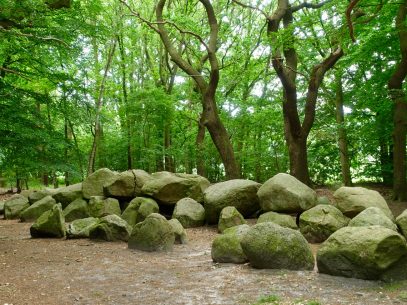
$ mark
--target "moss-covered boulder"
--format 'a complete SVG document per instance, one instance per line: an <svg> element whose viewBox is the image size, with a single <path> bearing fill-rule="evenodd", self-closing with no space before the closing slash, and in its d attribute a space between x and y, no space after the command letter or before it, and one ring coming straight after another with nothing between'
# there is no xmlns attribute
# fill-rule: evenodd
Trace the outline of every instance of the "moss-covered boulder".
<svg viewBox="0 0 407 305"><path fill-rule="evenodd" d="M334 205L340 210L347 216L352 218L362 211L369 207L375 207L379 208L393 221L394 217L387 204L385 200L377 191L371 190L361 187L342 187L337 190L333 193L334 199Z"/></svg>
<svg viewBox="0 0 407 305"><path fill-rule="evenodd" d="M407 279L407 255L405 255L400 258L397 262L393 264L381 274L380 279L385 282L391 282L406 281Z"/></svg>
<svg viewBox="0 0 407 305"><path fill-rule="evenodd" d="M153 179L146 181L141 190L142 193L157 200L160 204L174 206L180 199L188 197L194 199L199 202L203 202L203 192L211 183L205 178L198 175L176 173L164 172L158 172L151 175Z"/></svg>
<svg viewBox="0 0 407 305"><path fill-rule="evenodd" d="M26 209L20 213L20 220L23 222L30 221L34 221L45 212L53 208L53 206L57 204L56 203L55 199L50 196L47 196L37 201Z"/></svg>
<svg viewBox="0 0 407 305"><path fill-rule="evenodd" d="M101 168L96 171L90 175L83 181L82 186L83 198L89 199L93 196L104 196L104 186L109 185L116 179L117 173L110 170L106 168Z"/></svg>
<svg viewBox="0 0 407 305"><path fill-rule="evenodd" d="M89 217L90 215L88 204L88 202L82 198L78 198L70 203L63 211L64 216L66 222L70 222L75 220Z"/></svg>
<svg viewBox="0 0 407 305"><path fill-rule="evenodd" d="M257 221L257 223L270 222L272 222L281 226L293 229L298 229L295 218L292 216L275 212L269 211L271 212L267 212L260 215Z"/></svg>
<svg viewBox="0 0 407 305"><path fill-rule="evenodd" d="M51 237L60 238L65 237L66 233L65 223L61 207L59 204L55 204L52 209L47 211L42 214L30 228L30 233L33 238L47 237Z"/></svg>
<svg viewBox="0 0 407 305"><path fill-rule="evenodd" d="M195 200L191 198L183 198L176 203L173 213L172 218L176 219L182 224L184 228L191 228L196 227L203 226L205 222L205 210L203 206Z"/></svg>
<svg viewBox="0 0 407 305"><path fill-rule="evenodd" d="M406 240L399 234L392 230L379 226L372 226L368 227L346 227L339 230L334 233L322 244L317 253L317 264L319 272L332 275L372 280L379 279L382 273L403 256L407 254Z"/></svg>
<svg viewBox="0 0 407 305"><path fill-rule="evenodd" d="M217 236L212 243L211 252L211 256L213 261L219 263L233 263L238 264L247 262L248 260L244 253L240 243L244 234L251 228L246 224L241 225L237 226L224 230L223 234Z"/></svg>
<svg viewBox="0 0 407 305"><path fill-rule="evenodd" d="M313 207L317 204L317 195L315 191L291 175L283 173L279 173L264 183L259 189L257 194L259 198L261 208L265 211L270 211L292 213L298 213L309 209Z"/></svg>
<svg viewBox="0 0 407 305"><path fill-rule="evenodd" d="M121 240L124 241L128 241L131 232L131 228L126 221L119 216L114 214L112 215L108 215L101 218L98 223L89 229L89 238L92 239L108 241L117 241Z"/></svg>
<svg viewBox="0 0 407 305"><path fill-rule="evenodd" d="M91 228L92 228L99 223L99 219L98 218L90 217L86 217L88 218L77 219L73 221L69 224L66 232L67 236L67 238L73 239L80 238L89 238L89 232Z"/></svg>
<svg viewBox="0 0 407 305"><path fill-rule="evenodd" d="M396 223L404 237L407 237L407 210L406 208L396 219Z"/></svg>
<svg viewBox="0 0 407 305"><path fill-rule="evenodd" d="M186 244L187 242L187 235L184 228L180 222L176 219L172 219L168 221L172 228L175 238L175 243L180 244Z"/></svg>
<svg viewBox="0 0 407 305"><path fill-rule="evenodd" d="M148 216L144 221L135 225L130 236L128 243L128 247L131 249L136 249L149 252L156 251L167 251L172 250L175 240L175 236L172 227L169 223L164 216L154 213Z"/></svg>
<svg viewBox="0 0 407 305"><path fill-rule="evenodd" d="M120 205L118 200L113 198L105 198L101 196L92 196L89 201L88 207L90 216L97 218L100 218L109 215L114 214L120 216L121 212Z"/></svg>
<svg viewBox="0 0 407 305"><path fill-rule="evenodd" d="M232 227L240 225L246 224L246 222L244 218L235 207L224 207L221 212L218 223L218 231L222 233L225 230Z"/></svg>
<svg viewBox="0 0 407 305"><path fill-rule="evenodd" d="M304 212L300 215L299 222L300 231L310 243L319 243L324 241L333 233L343 227L347 226L350 219L343 215L341 211L335 207L331 205L321 204L323 205L318 205Z"/></svg>
<svg viewBox="0 0 407 305"><path fill-rule="evenodd" d="M4 213L5 219L17 219L20 217L20 213L30 206L29 203L28 199L26 197L19 194L16 194L11 197L5 201L4 206Z"/></svg>
<svg viewBox="0 0 407 305"><path fill-rule="evenodd" d="M330 205L331 203L328 197L325 196L321 196L317 198L317 205L323 204L327 205Z"/></svg>
<svg viewBox="0 0 407 305"><path fill-rule="evenodd" d="M265 222L253 226L244 235L241 241L241 246L251 265L256 268L278 269L301 270L312 270L314 266L314 258L308 243L301 233L293 229L282 227L271 222Z"/></svg>
<svg viewBox="0 0 407 305"><path fill-rule="evenodd" d="M348 225L353 227L368 226L377 225L393 230L397 232L397 225L384 213L382 209L375 207L369 207L361 212L350 221Z"/></svg>
<svg viewBox="0 0 407 305"><path fill-rule="evenodd" d="M104 185L104 191L105 195L110 197L125 198L133 198L141 195L141 190L143 186L147 181L152 179L151 175L143 170L130 170L123 172L116 175L112 182Z"/></svg>
<svg viewBox="0 0 407 305"><path fill-rule="evenodd" d="M209 224L214 224L218 223L220 213L222 209L228 206L233 206L245 217L249 217L260 209L259 202L257 196L257 192L261 184L250 180L238 179L234 179L212 185L205 190L204 195L204 206L206 214L206 219Z"/></svg>
<svg viewBox="0 0 407 305"><path fill-rule="evenodd" d="M29 194L28 199L30 203L31 204L36 203L34 202L38 201L47 196L52 195L52 190L48 189L44 189L42 190L35 190Z"/></svg>
<svg viewBox="0 0 407 305"><path fill-rule="evenodd" d="M70 203L78 198L82 198L82 183L79 183L64 187L62 187L58 188L52 191L52 196L56 201L57 202L62 204L63 209L70 204Z"/></svg>
<svg viewBox="0 0 407 305"><path fill-rule="evenodd" d="M144 221L147 216L153 213L158 213L159 211L159 207L155 200L154 200L150 198L145 198L139 197L141 201L138 211L137 219L137 223Z"/></svg>

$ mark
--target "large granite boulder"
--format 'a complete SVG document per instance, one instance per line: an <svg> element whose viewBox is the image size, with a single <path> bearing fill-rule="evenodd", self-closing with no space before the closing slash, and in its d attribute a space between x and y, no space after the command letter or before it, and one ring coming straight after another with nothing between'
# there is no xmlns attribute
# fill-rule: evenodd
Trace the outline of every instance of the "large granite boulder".
<svg viewBox="0 0 407 305"><path fill-rule="evenodd" d="M88 218L77 219L73 221L69 224L66 232L67 236L67 238L73 239L78 238L89 238L89 232L91 228L92 228L99 223L99 219L98 218L90 217L86 217Z"/></svg>
<svg viewBox="0 0 407 305"><path fill-rule="evenodd" d="M281 226L284 227L290 228L295 230L298 229L295 218L292 216L275 212L270 211L260 215L257 221L257 223L270 222L272 222Z"/></svg>
<svg viewBox="0 0 407 305"><path fill-rule="evenodd" d="M369 207L361 212L356 216L349 222L348 226L354 227L367 226L377 225L393 230L397 232L397 225L384 213L382 209L375 207Z"/></svg>
<svg viewBox="0 0 407 305"><path fill-rule="evenodd" d="M313 207L317 204L317 195L315 191L289 174L279 173L264 183L259 189L257 194L259 198L261 208L265 211L270 211L292 213L298 213L309 209Z"/></svg>
<svg viewBox="0 0 407 305"><path fill-rule="evenodd" d="M175 238L175 243L180 244L186 244L187 242L187 236L184 228L180 222L176 219L171 219L168 221L172 228Z"/></svg>
<svg viewBox="0 0 407 305"><path fill-rule="evenodd" d="M404 237L406 238L407 236L407 210L406 208L396 219L396 223Z"/></svg>
<svg viewBox="0 0 407 305"><path fill-rule="evenodd" d="M82 198L77 198L77 199L71 202L63 211L64 216L66 222L70 222L75 220L89 217L90 215L88 204L88 202Z"/></svg>
<svg viewBox="0 0 407 305"><path fill-rule="evenodd" d="M343 227L347 226L350 219L343 215L341 211L335 207L331 205L321 204L323 205L318 205L304 212L300 215L299 222L300 231L310 243L319 243L324 241L333 233Z"/></svg>
<svg viewBox="0 0 407 305"><path fill-rule="evenodd" d="M245 217L249 217L260 209L259 202L257 196L257 192L261 184L250 180L238 179L217 183L207 188L204 193L204 206L206 214L206 219L209 224L213 224L217 223L221 210L228 206L233 206Z"/></svg>
<svg viewBox="0 0 407 305"><path fill-rule="evenodd" d="M4 213L5 219L17 219L20 217L20 213L30 206L29 203L28 199L24 196L19 194L16 194L11 197L5 201L4 206Z"/></svg>
<svg viewBox="0 0 407 305"><path fill-rule="evenodd" d="M223 208L220 214L219 220L218 223L218 231L222 233L223 232L227 229L236 226L246 224L246 222L244 218L235 207L231 207L229 206L224 208Z"/></svg>
<svg viewBox="0 0 407 305"><path fill-rule="evenodd" d="M406 240L399 234L392 230L379 226L371 226L367 227L346 227L339 230L334 233L322 244L317 253L317 264L319 272L332 275L372 280L379 279L382 273L394 263L398 261L402 256L407 254Z"/></svg>
<svg viewBox="0 0 407 305"><path fill-rule="evenodd" d="M149 252L156 251L165 251L172 250L175 241L175 237L172 226L169 223L167 219L163 216L157 213L153 213L148 216L143 222L139 223L134 226L128 242L128 247L131 249L136 249Z"/></svg>
<svg viewBox="0 0 407 305"><path fill-rule="evenodd" d="M123 212L121 217L128 222L129 225L133 227L137 223L142 222L149 215L153 213L159 213L159 207L155 200L150 198L140 197L136 197L131 201L127 207Z"/></svg>
<svg viewBox="0 0 407 305"><path fill-rule="evenodd" d="M30 203L31 204L36 203L34 202L38 201L47 196L52 195L53 191L53 190L48 189L45 189L41 190L35 190L29 194L28 199Z"/></svg>
<svg viewBox="0 0 407 305"><path fill-rule="evenodd" d="M176 203L173 213L172 218L177 219L182 224L184 228L191 228L196 227L203 226L205 222L205 210L203 206L195 200L191 198L183 198Z"/></svg>
<svg viewBox="0 0 407 305"><path fill-rule="evenodd" d="M397 262L393 264L387 269L381 275L380 279L385 282L395 282L406 281L407 279L407 255L406 255L402 257L397 261Z"/></svg>
<svg viewBox="0 0 407 305"><path fill-rule="evenodd" d="M124 241L128 241L131 232L131 228L126 221L119 216L114 214L112 215L108 215L101 218L98 223L89 229L89 238L92 239L110 241L117 241L121 240Z"/></svg>
<svg viewBox="0 0 407 305"><path fill-rule="evenodd" d="M100 218L108 215L115 214L119 216L121 215L121 211L119 202L117 199L111 198L105 198L101 196L92 196L90 199L88 206L90 216L97 218Z"/></svg>
<svg viewBox="0 0 407 305"><path fill-rule="evenodd" d="M394 217L387 204L385 200L377 191L371 190L361 187L342 187L333 193L334 199L334 203L336 207L340 210L347 216L352 218L362 211L369 207L376 207L382 209L385 214L393 221Z"/></svg>
<svg viewBox="0 0 407 305"><path fill-rule="evenodd" d="M278 269L301 270L313 270L314 264L314 258L308 243L302 234L296 230L279 226L279 225L269 222L253 225L243 237L241 241L241 246L251 265L256 268Z"/></svg>
<svg viewBox="0 0 407 305"><path fill-rule="evenodd" d="M47 196L37 201L33 204L20 213L20 220L23 222L30 221L34 221L45 212L53 208L53 206L57 204L56 203L55 199L50 196Z"/></svg>
<svg viewBox="0 0 407 305"><path fill-rule="evenodd" d="M82 186L83 198L89 199L93 196L104 196L104 185L110 185L115 180L118 174L106 168L101 168L103 169L99 169L90 175L83 181Z"/></svg>
<svg viewBox="0 0 407 305"><path fill-rule="evenodd" d="M105 195L110 197L127 198L133 198L141 195L141 190L144 184L148 181L152 179L151 175L143 170L130 170L117 174L112 182L104 185L104 191Z"/></svg>
<svg viewBox="0 0 407 305"><path fill-rule="evenodd" d="M52 209L47 211L42 214L30 228L30 233L33 238L44 237L53 237L58 238L65 237L66 233L65 223L61 207L59 204L55 204Z"/></svg>
<svg viewBox="0 0 407 305"><path fill-rule="evenodd" d="M65 208L70 203L78 198L82 198L82 183L78 183L65 187L61 187L53 190L52 192L52 196L56 201L57 202L62 204L62 208Z"/></svg>
<svg viewBox="0 0 407 305"><path fill-rule="evenodd" d="M244 235L250 228L246 223L242 225L236 226L225 230L221 235L216 236L212 243L211 252L211 256L213 261L217 263L244 263L248 261L247 257L244 253L240 243Z"/></svg>
<svg viewBox="0 0 407 305"><path fill-rule="evenodd" d="M173 206L181 199L187 197L195 199L199 202L203 202L203 192L211 183L204 177L197 175L176 173L164 172L158 172L151 175L152 179L145 182L141 190L142 193L156 199L160 204Z"/></svg>

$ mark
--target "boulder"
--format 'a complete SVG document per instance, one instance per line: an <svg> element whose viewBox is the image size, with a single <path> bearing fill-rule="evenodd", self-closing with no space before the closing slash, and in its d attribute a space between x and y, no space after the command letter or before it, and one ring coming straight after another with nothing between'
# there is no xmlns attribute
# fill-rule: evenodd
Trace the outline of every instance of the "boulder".
<svg viewBox="0 0 407 305"><path fill-rule="evenodd" d="M133 198L141 195L141 190L143 186L147 181L152 179L151 175L143 170L130 170L117 174L112 182L104 185L104 191L105 195L110 197L127 198Z"/></svg>
<svg viewBox="0 0 407 305"><path fill-rule="evenodd" d="M381 274L394 263L398 261L403 255L407 254L406 241L401 235L392 230L379 226L371 226L367 227L345 227L340 229L334 233L322 244L317 253L317 264L319 272L332 275L372 280L379 279Z"/></svg>
<svg viewBox="0 0 407 305"><path fill-rule="evenodd" d="M299 222L300 231L310 243L319 243L324 241L333 233L343 227L347 226L350 219L343 215L341 211L335 207L331 205L321 204L323 205L318 205L304 212L300 215Z"/></svg>
<svg viewBox="0 0 407 305"><path fill-rule="evenodd" d="M117 173L110 170L106 168L101 168L96 171L90 175L83 181L82 186L83 197L86 199L90 199L93 196L104 196L104 186L109 185L116 179Z"/></svg>
<svg viewBox="0 0 407 305"><path fill-rule="evenodd" d="M261 184L250 180L238 179L217 183L207 188L204 193L204 206L206 214L206 219L209 224L213 224L217 223L221 210L228 206L233 206L245 217L249 217L260 209L259 202L257 196L257 192Z"/></svg>
<svg viewBox="0 0 407 305"><path fill-rule="evenodd" d="M196 227L203 226L205 222L205 210L203 206L195 200L191 198L183 198L176 203L173 213L172 218L176 219L182 224L184 228L191 228Z"/></svg>
<svg viewBox="0 0 407 305"><path fill-rule="evenodd" d="M289 215L283 214L278 213L270 211L260 215L257 221L257 223L270 222L272 222L281 226L284 227L290 228L295 230L298 229L295 218Z"/></svg>
<svg viewBox="0 0 407 305"><path fill-rule="evenodd" d="M22 195L27 198L29 198L29 195L34 192L36 191L34 190L23 190L19 193Z"/></svg>
<svg viewBox="0 0 407 305"><path fill-rule="evenodd" d="M45 212L53 208L53 206L57 204L56 203L55 199L50 196L47 196L37 201L33 204L20 213L20 220L23 222L30 221L34 221Z"/></svg>
<svg viewBox="0 0 407 305"><path fill-rule="evenodd" d="M59 204L55 204L51 210L49 210L42 214L30 228L30 233L33 238L44 237L53 237L58 238L65 237L66 231L65 227L65 223L61 207Z"/></svg>
<svg viewBox="0 0 407 305"><path fill-rule="evenodd" d="M184 228L180 222L176 219L172 219L168 221L172 228L175 238L175 243L182 244L186 244L187 242L187 236Z"/></svg>
<svg viewBox="0 0 407 305"><path fill-rule="evenodd" d="M62 204L62 208L64 208L70 204L68 203L70 203L78 198L82 198L82 183L78 183L65 187L61 187L56 189L52 191L52 197L58 202Z"/></svg>
<svg viewBox="0 0 407 305"><path fill-rule="evenodd" d="M387 216L380 208L374 207L369 207L362 211L349 222L348 226L354 227L367 226L377 225L393 230L397 232L397 225L391 220Z"/></svg>
<svg viewBox="0 0 407 305"><path fill-rule="evenodd" d="M63 211L64 216L66 222L70 222L75 220L89 217L90 215L89 209L87 201L81 198L77 198L77 199L71 202Z"/></svg>
<svg viewBox="0 0 407 305"><path fill-rule="evenodd" d="M99 219L98 218L90 217L86 217L88 218L77 219L73 221L69 224L66 232L67 236L67 238L73 239L78 238L89 238L89 232L91 228L92 228L99 223Z"/></svg>
<svg viewBox="0 0 407 305"><path fill-rule="evenodd" d="M153 179L146 181L141 190L142 193L156 199L160 204L173 206L181 199L187 197L195 199L199 202L203 202L203 192L211 183L204 177L197 175L176 173L164 172L159 172L151 175Z"/></svg>
<svg viewBox="0 0 407 305"><path fill-rule="evenodd" d="M121 216L123 218L122 219L126 220L128 224L132 227L137 223L138 214L138 210L141 204L145 198L139 197L137 197L132 200L123 212Z"/></svg>
<svg viewBox="0 0 407 305"><path fill-rule="evenodd" d="M98 223L93 226L89 229L89 238L92 239L110 241L117 241L121 240L124 241L128 241L131 232L131 228L126 221L119 216L114 214L112 215L108 215L101 218Z"/></svg>
<svg viewBox="0 0 407 305"><path fill-rule="evenodd" d="M225 230L221 235L216 236L212 244L211 251L212 260L217 263L233 263L238 264L247 262L248 260L244 253L240 243L244 234L251 228L246 224L236 226Z"/></svg>
<svg viewBox="0 0 407 305"><path fill-rule="evenodd" d="M27 198L19 194L16 194L11 197L5 201L4 206L4 213L5 219L17 219L20 217L20 213L30 206Z"/></svg>
<svg viewBox="0 0 407 305"><path fill-rule="evenodd" d="M148 216L144 221L135 225L130 236L128 243L128 247L131 249L135 249L152 252L153 251L165 251L172 250L175 240L175 236L172 227L169 223L164 216L154 213Z"/></svg>
<svg viewBox="0 0 407 305"><path fill-rule="evenodd" d="M292 213L299 213L314 207L317 203L317 195L315 191L289 174L279 173L264 183L260 188L257 194L259 198L261 208L265 211L270 211Z"/></svg>
<svg viewBox="0 0 407 305"><path fill-rule="evenodd" d="M220 214L220 215L218 223L218 231L222 233L225 230L232 227L240 225L246 224L246 222L244 218L235 207L231 207L229 206L224 208L223 208Z"/></svg>
<svg viewBox="0 0 407 305"><path fill-rule="evenodd" d="M385 282L391 282L406 281L407 279L407 255L402 257L397 261L397 262L392 265L382 273L380 279Z"/></svg>
<svg viewBox="0 0 407 305"><path fill-rule="evenodd" d="M406 208L396 219L396 223L404 237L407 237L407 210Z"/></svg>
<svg viewBox="0 0 407 305"><path fill-rule="evenodd" d="M296 230L279 226L271 222L267 222L253 225L244 235L241 241L241 246L251 265L256 268L278 269L301 270L313 270L314 264L314 258L308 243L301 233Z"/></svg>
<svg viewBox="0 0 407 305"><path fill-rule="evenodd" d="M331 203L328 197L324 196L320 196L322 197L318 197L317 200L317 205L323 204L330 205Z"/></svg>
<svg viewBox="0 0 407 305"><path fill-rule="evenodd" d="M140 197L138 198L142 198L142 200L140 206L138 210L137 221L137 223L144 221L147 216L153 213L158 213L159 211L159 207L158 205L153 199L149 198L144 198Z"/></svg>
<svg viewBox="0 0 407 305"><path fill-rule="evenodd" d="M28 197L30 204L32 204L39 200L47 196L52 195L52 191L48 189L43 189L45 190L36 190L30 193Z"/></svg>
<svg viewBox="0 0 407 305"><path fill-rule="evenodd" d="M117 199L111 198L105 198L101 196L92 196L90 199L88 206L90 216L98 218L100 218L108 215L115 214L119 216L121 215L121 211L120 207L119 202Z"/></svg>
<svg viewBox="0 0 407 305"><path fill-rule="evenodd" d="M376 191L360 187L341 187L333 194L334 198L334 203L336 207L340 210L347 216L352 218L365 209L369 207L377 207L383 210L384 213L393 221L394 217L387 204L384 198Z"/></svg>

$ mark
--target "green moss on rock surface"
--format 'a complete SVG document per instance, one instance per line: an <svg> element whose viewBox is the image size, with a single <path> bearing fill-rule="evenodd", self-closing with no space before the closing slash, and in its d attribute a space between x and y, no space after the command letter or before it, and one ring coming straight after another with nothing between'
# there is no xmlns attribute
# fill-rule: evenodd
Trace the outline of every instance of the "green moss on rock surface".
<svg viewBox="0 0 407 305"><path fill-rule="evenodd" d="M280 269L299 270L312 270L314 266L314 258L312 254L311 249L308 243L301 233L293 229L285 228L270 222L255 224L243 237L241 241L241 246L251 265L256 268Z"/></svg>
<svg viewBox="0 0 407 305"><path fill-rule="evenodd" d="M175 236L175 243L182 244L186 244L187 242L187 235L185 230L181 223L176 219L172 219L167 222L172 226L173 232Z"/></svg>
<svg viewBox="0 0 407 305"><path fill-rule="evenodd" d="M81 198L78 198L69 204L63 211L65 219L65 221L70 222L75 220L89 217L90 215L89 209L87 201Z"/></svg>
<svg viewBox="0 0 407 305"><path fill-rule="evenodd" d="M353 227L366 226L378 225L395 231L397 232L397 225L389 218L387 216L380 208L374 207L369 207L361 212L351 220L348 225Z"/></svg>
<svg viewBox="0 0 407 305"><path fill-rule="evenodd" d="M184 228L189 228L203 226L205 222L205 209L200 203L195 200L191 198L183 198L176 203L173 213L172 218L176 219L180 221Z"/></svg>
<svg viewBox="0 0 407 305"><path fill-rule="evenodd" d="M131 228L125 220L115 214L111 214L101 218L99 222L91 228L89 230L89 238L92 239L108 241L117 241L121 240L124 241L128 241L131 232Z"/></svg>
<svg viewBox="0 0 407 305"><path fill-rule="evenodd" d="M136 249L149 252L156 251L167 251L172 250L175 240L175 236L173 230L171 226L165 218L165 217L157 213L153 213L148 216L144 221L135 225L130 236L128 243L128 247L131 249Z"/></svg>
<svg viewBox="0 0 407 305"><path fill-rule="evenodd" d="M54 200L51 196L47 196L37 201L26 209L20 213L20 218L22 222L29 221L34 221L45 212L51 209L56 203L55 198Z"/></svg>
<svg viewBox="0 0 407 305"><path fill-rule="evenodd" d="M120 216L121 212L120 205L118 200L113 198L105 198L102 196L92 196L90 199L88 206L90 216L98 218L113 214Z"/></svg>
<svg viewBox="0 0 407 305"><path fill-rule="evenodd" d="M317 253L317 263L319 272L333 275L373 280L379 279L382 273L394 263L398 261L403 256L407 254L406 240L401 235L390 229L379 226L371 226L367 227L346 227L339 230L334 233L322 244Z"/></svg>
<svg viewBox="0 0 407 305"><path fill-rule="evenodd" d="M67 238L73 239L74 238L89 238L89 233L90 229L99 223L99 219L92 217L86 217L88 218L79 219L72 221L69 225L66 232L67 236Z"/></svg>
<svg viewBox="0 0 407 305"><path fill-rule="evenodd" d="M221 212L218 223L218 231L222 233L225 230L232 227L244 224L246 224L246 222L244 218L235 207L224 207Z"/></svg>
<svg viewBox="0 0 407 305"><path fill-rule="evenodd" d="M19 194L16 194L11 197L5 201L4 206L4 213L5 219L17 219L20 217L20 213L30 206L29 203L28 199L26 197Z"/></svg>
<svg viewBox="0 0 407 305"><path fill-rule="evenodd" d="M47 211L40 216L36 221L30 228L30 232L31 236L35 238L42 237L53 237L58 238L65 237L66 233L65 227L65 223L61 207L60 205L54 205L52 209Z"/></svg>
<svg viewBox="0 0 407 305"><path fill-rule="evenodd" d="M295 218L289 215L279 213L270 211L260 215L257 221L257 223L270 222L272 222L281 226L293 229L298 229L298 227L295 221Z"/></svg>

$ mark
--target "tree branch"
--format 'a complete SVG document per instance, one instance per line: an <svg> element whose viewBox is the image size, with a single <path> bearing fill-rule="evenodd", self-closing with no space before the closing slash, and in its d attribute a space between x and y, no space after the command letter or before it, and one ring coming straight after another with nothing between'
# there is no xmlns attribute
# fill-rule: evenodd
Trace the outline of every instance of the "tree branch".
<svg viewBox="0 0 407 305"><path fill-rule="evenodd" d="M350 36L353 42L357 42L356 41L354 34L354 30L351 15L354 8L357 4L360 1L358 0L352 0L349 4L346 11L346 18L349 30Z"/></svg>
<svg viewBox="0 0 407 305"><path fill-rule="evenodd" d="M258 11L264 16L265 16L267 20L269 17L269 16L266 12L259 8L251 5L245 4L237 0L233 0L231 1L241 6L242 7L252 9Z"/></svg>
<svg viewBox="0 0 407 305"><path fill-rule="evenodd" d="M37 39L45 41L54 41L62 44L67 47L69 47L69 45L64 41L60 39L53 37L50 36L46 37L41 37L30 34L20 33L13 30L8 30L1 27L0 26L0 31L3 32L8 33L12 35L15 35L30 38Z"/></svg>
<svg viewBox="0 0 407 305"><path fill-rule="evenodd" d="M305 8L316 9L320 8L326 4L332 2L332 0L328 0L315 4L306 2L306 1L296 6L293 6L291 9L291 10L293 13Z"/></svg>

